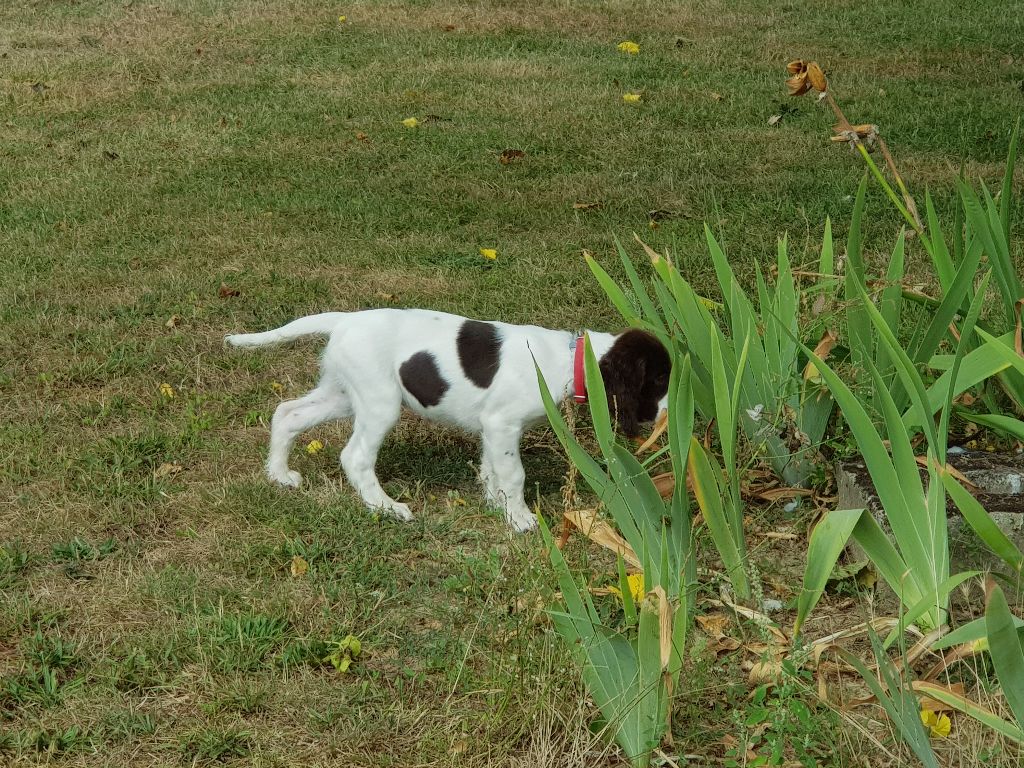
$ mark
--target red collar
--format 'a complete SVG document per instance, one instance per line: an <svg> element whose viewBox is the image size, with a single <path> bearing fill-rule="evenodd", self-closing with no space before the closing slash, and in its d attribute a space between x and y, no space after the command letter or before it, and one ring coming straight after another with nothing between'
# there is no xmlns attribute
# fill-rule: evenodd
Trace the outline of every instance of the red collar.
<svg viewBox="0 0 1024 768"><path fill-rule="evenodd" d="M575 341L574 368L574 401L581 404L587 402L587 394L585 376L584 358L585 352L586 336L581 334Z"/></svg>

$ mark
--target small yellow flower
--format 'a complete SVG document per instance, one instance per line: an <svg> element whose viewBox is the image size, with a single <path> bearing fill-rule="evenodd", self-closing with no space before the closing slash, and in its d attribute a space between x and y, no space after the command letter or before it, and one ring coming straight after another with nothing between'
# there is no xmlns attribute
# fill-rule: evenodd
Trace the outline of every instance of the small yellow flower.
<svg viewBox="0 0 1024 768"><path fill-rule="evenodd" d="M635 603L641 602L645 594L644 587L644 577L643 573L635 573L627 576L627 581L629 589ZM608 591L617 596L621 601L622 597L622 591L617 587L613 586L609 586Z"/></svg>
<svg viewBox="0 0 1024 768"><path fill-rule="evenodd" d="M347 21L347 16L343 15L339 15L338 18L338 23L341 24L345 24Z"/></svg>
<svg viewBox="0 0 1024 768"><path fill-rule="evenodd" d="M402 120L402 124L406 127L411 129L416 128L419 124L419 120L415 117L410 117Z"/></svg>
<svg viewBox="0 0 1024 768"><path fill-rule="evenodd" d="M939 713L926 709L922 709L920 714L922 722L928 730L931 737L936 738L945 738L949 736L951 729L951 723L950 719L947 715Z"/></svg>
<svg viewBox="0 0 1024 768"><path fill-rule="evenodd" d="M497 256L497 252L496 249L488 248L480 248L479 251L480 255L490 260L496 260Z"/></svg>
<svg viewBox="0 0 1024 768"><path fill-rule="evenodd" d="M314 456L323 450L324 446L322 442L318 440L312 440L307 444L306 449L307 454Z"/></svg>
<svg viewBox="0 0 1024 768"><path fill-rule="evenodd" d="M636 43L632 41L622 41L617 46L618 50L629 55L634 55L638 54L640 50L640 46Z"/></svg>
<svg viewBox="0 0 1024 768"><path fill-rule="evenodd" d="M284 386L279 382L273 381L270 386L273 392L277 394L282 394L284 390Z"/></svg>
<svg viewBox="0 0 1024 768"><path fill-rule="evenodd" d="M162 383L159 387L159 392L165 399L170 400L174 398L176 393L172 386L167 383Z"/></svg>
<svg viewBox="0 0 1024 768"><path fill-rule="evenodd" d="M629 92L622 95L623 102L630 104L634 104L640 102L642 97L640 93L635 93Z"/></svg>

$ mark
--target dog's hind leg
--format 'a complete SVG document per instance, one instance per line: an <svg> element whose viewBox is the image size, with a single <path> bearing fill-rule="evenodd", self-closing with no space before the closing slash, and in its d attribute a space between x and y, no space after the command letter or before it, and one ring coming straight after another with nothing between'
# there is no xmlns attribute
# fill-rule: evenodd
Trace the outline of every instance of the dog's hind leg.
<svg viewBox="0 0 1024 768"><path fill-rule="evenodd" d="M352 436L341 453L340 462L349 481L369 508L382 510L400 520L409 521L414 518L408 506L395 500L388 495L381 485L375 471L375 465L380 447L385 437L398 421L401 410L402 394L400 388L378 381L371 398L361 398L354 392L354 424Z"/></svg>
<svg viewBox="0 0 1024 768"><path fill-rule="evenodd" d="M266 473L272 481L290 487L299 487L302 478L299 473L288 468L288 459L293 443L299 434L319 424L329 421L352 416L352 404L346 393L336 386L327 386L322 383L301 398L281 403L276 410L272 420L269 452L266 464Z"/></svg>

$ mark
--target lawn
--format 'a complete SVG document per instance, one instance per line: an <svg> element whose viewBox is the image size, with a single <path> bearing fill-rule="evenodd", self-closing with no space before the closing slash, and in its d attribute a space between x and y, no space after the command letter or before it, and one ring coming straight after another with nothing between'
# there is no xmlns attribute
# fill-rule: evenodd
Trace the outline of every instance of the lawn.
<svg viewBox="0 0 1024 768"><path fill-rule="evenodd" d="M612 269L613 238L639 233L654 249L670 248L698 288L712 275L702 240L705 220L720 234L738 270L773 257L776 237L787 232L797 260L811 265L827 215L842 239L864 165L828 138L832 115L808 98L788 99L783 84L787 59L817 58L852 121L878 123L912 188L929 187L945 210L956 170L998 179L1013 119L1024 110L1024 2L807 3L730 0L682 2L360 2L332 5L305 0L11 0L0 7L0 84L4 96L0 183L0 763L113 766L236 764L264 766L617 765L617 756L587 728L593 715L573 664L543 615L555 587L537 536L509 537L502 519L485 508L475 485L476 440L406 419L385 445L378 468L391 493L411 502L418 520L406 525L370 516L343 483L336 459L346 434L341 426L311 432L326 449L292 459L307 481L294 493L269 486L262 474L269 418L278 401L300 395L316 378L316 348L229 354L220 343L226 333L264 329L305 313L379 306L425 306L477 317L569 328L614 329L618 320L580 256L586 250ZM744 729L750 690L740 654L722 654L696 633L675 706L675 752L702 766L724 757L723 737ZM789 759L829 765L901 764L900 748L884 734L863 734L834 712L818 707L810 724L786 721ZM755 559L774 597L791 600L808 520L768 508L752 523ZM530 495L556 521L567 464L549 433L540 429L525 442ZM882 260L899 224L883 197L872 191L867 228L869 259ZM364 652L344 674L323 661L351 633ZM574 539L567 554L601 582L609 564ZM939 751L954 766L993 759L963 740ZM814 697L795 688L774 698L777 711ZM616 50L623 39L639 43L637 56Z"/></svg>

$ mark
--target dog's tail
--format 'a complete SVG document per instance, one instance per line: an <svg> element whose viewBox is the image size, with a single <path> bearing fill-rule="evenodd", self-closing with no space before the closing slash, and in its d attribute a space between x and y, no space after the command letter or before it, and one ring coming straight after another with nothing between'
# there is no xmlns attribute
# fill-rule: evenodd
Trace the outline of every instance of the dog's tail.
<svg viewBox="0 0 1024 768"><path fill-rule="evenodd" d="M278 328L261 333L233 334L225 337L225 344L237 347L259 347L287 343L303 337L312 336L328 336L347 314L340 312L330 312L300 318Z"/></svg>

